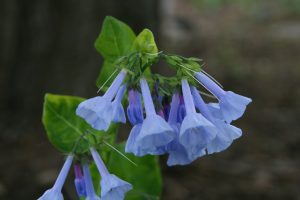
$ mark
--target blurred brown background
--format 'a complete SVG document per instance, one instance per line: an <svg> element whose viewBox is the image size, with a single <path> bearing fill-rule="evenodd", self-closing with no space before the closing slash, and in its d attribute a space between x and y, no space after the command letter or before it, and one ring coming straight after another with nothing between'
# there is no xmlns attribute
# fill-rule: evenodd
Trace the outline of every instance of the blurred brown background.
<svg viewBox="0 0 300 200"><path fill-rule="evenodd" d="M162 171L164 179L163 200L213 200L217 199L230 200L244 199L285 200L300 200L300 90L298 86L300 79L300 2L296 0L161 0L112 0L108 1L92 0L81 1L77 0L1 0L0 5L0 73L0 199L36 199L53 182L64 159L48 142L40 120L44 93L48 92L89 97L94 96L96 91L95 82L102 61L92 45L100 30L105 15L112 15L129 24L137 33L145 27L150 28L155 34L159 48L166 51L191 56L203 58L206 64L205 69L222 83L226 88L252 98L253 102L242 119L234 123L243 129L245 135L234 143L231 148L224 152L199 159L190 166L166 168L165 157L161 159ZM71 178L64 189L65 199L75 199Z"/></svg>

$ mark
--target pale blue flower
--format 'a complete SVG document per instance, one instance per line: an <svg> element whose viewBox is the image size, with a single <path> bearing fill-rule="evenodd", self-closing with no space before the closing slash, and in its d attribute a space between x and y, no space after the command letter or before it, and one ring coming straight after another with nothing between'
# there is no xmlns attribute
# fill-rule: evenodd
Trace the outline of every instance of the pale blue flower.
<svg viewBox="0 0 300 200"><path fill-rule="evenodd" d="M141 123L133 126L128 137L125 148L125 152L128 153L132 153L136 156L144 156L146 152L143 152L141 148L136 145L136 139L139 134L142 127L142 125Z"/></svg>
<svg viewBox="0 0 300 200"><path fill-rule="evenodd" d="M103 96L98 96L84 101L79 104L76 110L76 114L81 117L85 119L94 129L98 130L102 130L106 131L109 127L114 117L112 113L113 108L112 101L122 83L124 79L126 74L126 70L122 70L115 79L111 85Z"/></svg>
<svg viewBox="0 0 300 200"><path fill-rule="evenodd" d="M223 117L224 120L229 123L233 120L235 120L241 117L245 111L246 107L252 100L249 98L235 93L230 91L225 91L220 87L212 80L202 72L197 72L199 73L195 73L195 77L202 83L205 88L211 92L214 96L218 98L219 102L220 109L222 113Z"/></svg>
<svg viewBox="0 0 300 200"><path fill-rule="evenodd" d="M215 138L210 142L207 145L207 150L208 154L209 154L222 151L228 148L232 143L234 139L236 139L242 135L242 131L238 128L226 123L224 120L221 120L216 118L212 115L211 110L203 100L199 93L195 87L191 87L191 89L195 104L197 108L203 115L203 116L215 125L217 129L217 134Z"/></svg>
<svg viewBox="0 0 300 200"><path fill-rule="evenodd" d="M100 199L95 192L95 190L93 184L92 178L90 172L89 166L85 161L82 166L83 167L84 177L85 184L86 190L86 194L87 192L86 199L84 200L100 200Z"/></svg>
<svg viewBox="0 0 300 200"><path fill-rule="evenodd" d="M119 122L126 123L126 118L124 110L122 103L122 99L125 93L126 87L126 85L122 85L119 89L113 102L112 103L112 121L115 122Z"/></svg>
<svg viewBox="0 0 300 200"><path fill-rule="evenodd" d="M90 148L91 153L95 163L98 170L101 175L101 180L100 185L101 183L101 200L123 200L125 196L125 193L132 189L132 185L131 184L120 179L114 175L109 173L103 161L98 153L94 148Z"/></svg>
<svg viewBox="0 0 300 200"><path fill-rule="evenodd" d="M45 192L38 200L62 200L64 199L62 194L61 192L62 188L67 176L69 171L72 164L73 159L73 155L69 155L66 160L59 174L53 187Z"/></svg>
<svg viewBox="0 0 300 200"><path fill-rule="evenodd" d="M123 200L127 192L132 189L132 185L122 180L116 176L112 174L110 174L101 178L101 200Z"/></svg>
<svg viewBox="0 0 300 200"><path fill-rule="evenodd" d="M186 111L186 115L181 125L180 132L179 142L185 146L188 151L190 158L203 155L205 149L208 143L209 143L217 136L217 131L216 127L199 113L196 113L194 102L191 93L189 85L186 79L182 79L182 90L184 98L185 105Z"/></svg>
<svg viewBox="0 0 300 200"><path fill-rule="evenodd" d="M143 122L140 132L136 139L136 146L141 149L148 154L155 155L159 155L165 152L164 148L169 142L173 140L176 135L174 131L166 121L160 116L156 113L148 85L145 79L143 77L140 81L140 85L142 92L144 102L144 106L146 111L146 117Z"/></svg>

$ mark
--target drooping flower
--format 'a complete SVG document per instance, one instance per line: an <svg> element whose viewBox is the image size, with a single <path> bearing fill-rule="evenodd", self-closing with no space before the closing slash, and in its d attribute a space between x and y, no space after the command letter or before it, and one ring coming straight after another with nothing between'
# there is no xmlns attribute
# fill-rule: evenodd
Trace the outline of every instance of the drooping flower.
<svg viewBox="0 0 300 200"><path fill-rule="evenodd" d="M181 165L185 165L191 163L193 160L189 158L189 157L188 153L186 149L183 145L179 143L179 137L180 123L178 123L177 119L177 115L180 102L179 95L175 93L172 98L170 110L169 115L168 122L171 126L176 134L176 135L175 139L168 144L166 148L169 154L168 158L167 163L168 166Z"/></svg>
<svg viewBox="0 0 300 200"><path fill-rule="evenodd" d="M82 166L83 167L84 177L85 184L87 196L86 194L86 200L100 200L100 199L95 192L95 190L93 184L92 178L90 172L89 166L88 163L84 162Z"/></svg>
<svg viewBox="0 0 300 200"><path fill-rule="evenodd" d="M229 123L233 120L235 120L241 117L245 111L247 105L253 101L250 98L240 95L230 91L225 91L220 87L212 80L202 72L197 72L199 73L195 73L195 77L202 83L205 88L211 92L214 96L218 98L221 112L225 121Z"/></svg>
<svg viewBox="0 0 300 200"><path fill-rule="evenodd" d="M163 149L169 142L173 140L176 135L174 131L166 121L160 116L156 113L148 85L145 79L143 77L140 81L140 85L143 97L145 110L146 110L146 117L143 122L140 132L136 139L136 143L137 147L141 149L148 154L159 155L165 153Z"/></svg>
<svg viewBox="0 0 300 200"><path fill-rule="evenodd" d="M126 87L126 85L122 85L119 89L113 102L112 103L112 109L113 107L112 114L112 121L115 122L119 122L126 123L126 118L124 110L122 103L122 99L125 93Z"/></svg>
<svg viewBox="0 0 300 200"><path fill-rule="evenodd" d="M81 199L81 197L86 197L87 193L86 194L86 189L85 184L84 177L83 177L81 169L80 164L75 164L74 167L75 178L74 182L76 191L78 195Z"/></svg>
<svg viewBox="0 0 300 200"><path fill-rule="evenodd" d="M95 163L101 176L101 200L123 200L125 196L125 193L132 189L132 185L122 180L116 176L112 174L109 173L105 165L97 151L93 148L90 148L91 153Z"/></svg>
<svg viewBox="0 0 300 200"><path fill-rule="evenodd" d="M113 109L112 101L122 83L123 79L125 78L126 72L125 70L122 70L117 76L111 85L103 96L99 96L92 98L91 98L80 103L76 110L76 114L81 117L85 119L94 129L98 130L102 130L106 131L109 127L111 122L113 119L112 111Z"/></svg>
<svg viewBox="0 0 300 200"><path fill-rule="evenodd" d="M208 143L209 143L217 136L217 131L216 127L199 113L196 113L194 102L191 93L189 85L186 79L182 79L182 89L184 100L186 111L186 115L181 125L180 132L179 142L185 146L188 151L190 158L195 158L193 157L201 156L205 154L205 149Z"/></svg>
<svg viewBox="0 0 300 200"><path fill-rule="evenodd" d="M67 176L69 171L72 164L73 159L73 155L69 155L66 160L57 178L53 187L45 192L38 200L62 200L64 199L62 194L61 192L62 188Z"/></svg>
<svg viewBox="0 0 300 200"><path fill-rule="evenodd" d="M236 139L242 135L242 131L238 128L227 123L223 120L218 119L213 117L209 108L202 98L199 93L195 87L191 87L191 91L194 99L195 105L205 118L207 119L215 125L218 131L216 136L212 141L207 144L207 150L208 154L209 154L222 151L228 148L232 143L234 139Z"/></svg>

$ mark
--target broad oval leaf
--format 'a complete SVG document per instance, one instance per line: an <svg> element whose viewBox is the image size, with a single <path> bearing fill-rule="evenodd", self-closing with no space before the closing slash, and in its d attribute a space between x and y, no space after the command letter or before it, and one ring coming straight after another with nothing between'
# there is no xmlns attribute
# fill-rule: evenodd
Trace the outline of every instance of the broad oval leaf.
<svg viewBox="0 0 300 200"><path fill-rule="evenodd" d="M80 137L82 133L91 128L85 121L76 115L75 111L79 103L85 99L79 97L69 96L50 94L45 95L42 120L48 136L50 142L60 151L68 153L72 151L76 142L77 142ZM88 148L88 143L86 139L81 139L76 148L76 153L81 153L85 152Z"/></svg>

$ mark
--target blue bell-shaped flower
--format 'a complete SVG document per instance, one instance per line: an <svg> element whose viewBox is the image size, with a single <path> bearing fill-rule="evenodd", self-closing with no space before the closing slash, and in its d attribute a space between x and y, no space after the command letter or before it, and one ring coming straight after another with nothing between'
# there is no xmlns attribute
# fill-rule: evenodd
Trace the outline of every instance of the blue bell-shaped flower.
<svg viewBox="0 0 300 200"><path fill-rule="evenodd" d="M241 117L245 111L247 105L253 101L250 98L240 95L230 91L225 91L220 87L212 80L202 72L197 72L199 73L195 73L195 77L199 80L206 89L211 92L214 96L218 98L219 102L220 109L222 113L223 117L224 120L229 123L232 121L237 119Z"/></svg>
<svg viewBox="0 0 300 200"><path fill-rule="evenodd" d="M222 120L215 118L211 111L210 107L206 105L199 93L195 87L191 87L191 91L194 99L195 104L198 109L203 115L203 116L215 125L218 131L216 136L207 146L207 150L208 154L209 154L222 151L228 148L232 143L234 139L236 139L242 135L242 133L240 129L229 124Z"/></svg>
<svg viewBox="0 0 300 200"><path fill-rule="evenodd" d="M192 97L189 85L186 79L182 79L182 90L184 98L185 105L186 111L186 115L181 125L180 132L179 142L184 145L186 149L188 149L189 154L191 158L203 155L205 149L208 143L212 141L216 137L217 133L216 127L199 113L196 113L194 102Z"/></svg>
<svg viewBox="0 0 300 200"><path fill-rule="evenodd" d="M132 189L132 185L131 184L120 179L114 175L109 173L105 165L97 151L94 148L90 148L91 153L95 163L101 176L101 183L100 181L101 189L101 200L123 200L125 196L126 192L127 192Z"/></svg>
<svg viewBox="0 0 300 200"><path fill-rule="evenodd" d="M136 139L136 146L141 149L148 154L155 155L159 155L165 152L163 149L168 143L174 139L176 135L174 131L166 121L160 116L156 113L148 85L145 79L143 77L140 81L140 85L142 92L144 102L144 106L146 111L146 117L143 122L140 132Z"/></svg>
<svg viewBox="0 0 300 200"><path fill-rule="evenodd" d="M99 130L104 130L104 131L108 130L109 126L112 121L114 116L112 111L113 109L112 100L116 94L124 79L126 74L126 70L122 70L114 80L113 82L106 92L103 96L98 96L84 101L79 104L76 110L76 114L86 120L94 129Z"/></svg>

